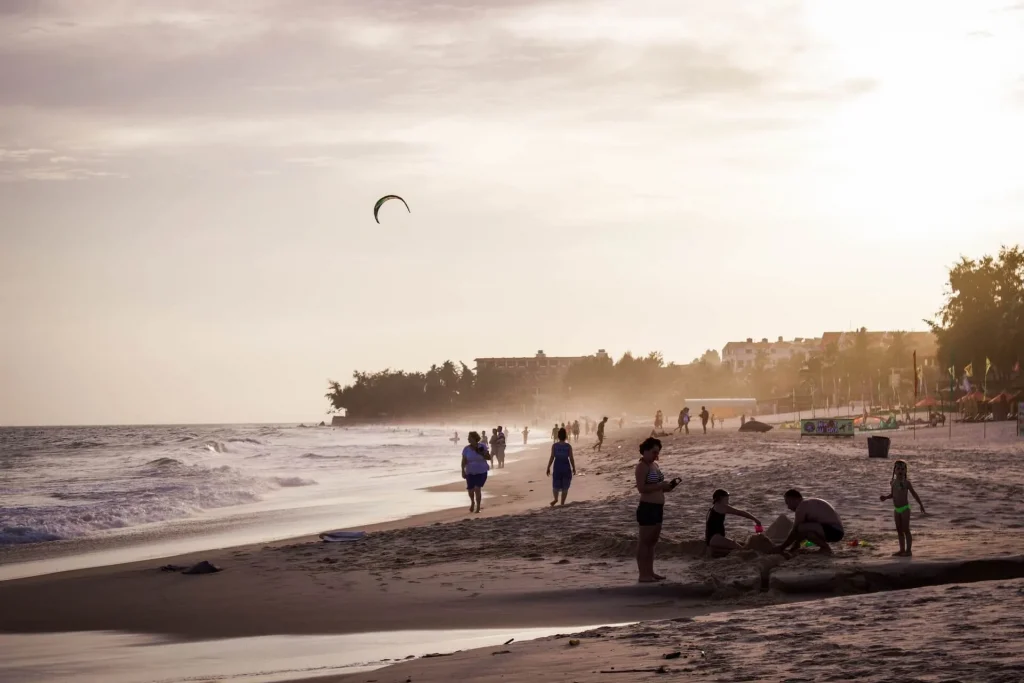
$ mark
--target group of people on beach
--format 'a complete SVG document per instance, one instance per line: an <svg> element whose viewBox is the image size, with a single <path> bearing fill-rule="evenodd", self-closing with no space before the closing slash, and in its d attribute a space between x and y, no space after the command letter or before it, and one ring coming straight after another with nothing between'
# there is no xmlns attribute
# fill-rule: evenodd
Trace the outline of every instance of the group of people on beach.
<svg viewBox="0 0 1024 683"><path fill-rule="evenodd" d="M564 431L566 433L567 437L571 435L573 442L578 442L581 431L581 426L578 419L567 424L563 422L560 427L556 422L551 433L553 443L557 443L559 440L559 435L560 431ZM588 419L587 431L589 434L589 421Z"/></svg>
<svg viewBox="0 0 1024 683"><path fill-rule="evenodd" d="M660 537L664 516L665 494L674 491L682 480L678 478L667 481L658 463L663 443L658 439L650 436L639 446L640 458L635 468L635 482L640 498L636 511L639 535L636 557L640 583L661 581L665 578L654 571L654 551ZM784 503L795 515L791 530L782 543L776 544L769 540L759 544L758 549L768 552L783 553L799 548L803 544L814 544L821 553L832 555L831 545L842 541L845 535L843 523L837 511L829 502L819 498L806 497L793 487L783 494ZM705 516L705 545L713 555L747 547L729 538L726 533L725 520L728 514L753 521L755 534L760 535L765 531L759 519L748 511L731 506L729 492L723 489L713 491L711 505ZM909 480L907 462L898 459L894 464L889 494L880 496L882 501L893 499L894 514L900 549L896 556L912 556L912 536L910 530L910 508L908 496L912 494L925 515L924 506Z"/></svg>
<svg viewBox="0 0 1024 683"><path fill-rule="evenodd" d="M479 514L482 500L482 489L486 482L492 460L496 461L499 469L504 467L506 439L503 427L499 426L493 431L489 442L475 431L469 433L467 439L468 443L462 450L462 477L466 482L467 490L471 503L469 512ZM546 474L552 478L553 499L549 505L565 504L572 478L577 473L572 445L569 441L570 432L578 442L580 424L577 419L568 425L556 426L553 430L553 442ZM604 417L596 426L597 441L592 449L599 451L603 444L608 417ZM525 446L529 432L528 426L523 432Z"/></svg>
<svg viewBox="0 0 1024 683"><path fill-rule="evenodd" d="M816 546L822 554L832 554L832 544L841 542L846 535L842 519L831 503L821 498L807 497L793 487L782 495L788 509L794 513L794 522L785 540L778 544L763 536L764 530L760 520L750 512L730 505L730 492L718 488L711 495L711 504L705 516L704 544L713 555L754 546L751 539L744 545L728 537L725 522L729 514L753 521L755 536L765 539L755 546L760 552L785 553L806 544ZM636 557L640 583L661 581L665 578L654 571L655 548L660 538L664 517L665 494L674 491L682 481L679 477L667 481L658 463L663 444L653 435L639 445L640 458L635 467L635 485L640 497L636 512L639 535ZM894 516L899 542L898 556L912 556L909 496L913 496L925 515L924 505L909 480L909 467L904 460L894 462L888 495L880 496L881 501L893 500ZM546 473L551 478L553 495L550 505L565 504L576 466L569 428L556 426ZM471 502L470 512L479 513L483 489L493 457L486 441L476 432L470 432L467 445L462 452L462 473ZM491 437L491 450L501 447L500 468L504 460L504 432L499 426ZM597 426L598 440L593 449L601 450L606 416ZM569 427L579 427L577 421Z"/></svg>

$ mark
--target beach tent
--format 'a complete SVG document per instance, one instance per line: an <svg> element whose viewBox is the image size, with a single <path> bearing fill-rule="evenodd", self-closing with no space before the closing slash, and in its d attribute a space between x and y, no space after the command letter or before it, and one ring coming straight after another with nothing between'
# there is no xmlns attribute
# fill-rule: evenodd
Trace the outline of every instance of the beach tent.
<svg viewBox="0 0 1024 683"><path fill-rule="evenodd" d="M915 408L929 408L938 407L941 405L939 401L933 397L929 396L921 400L915 404Z"/></svg>
<svg viewBox="0 0 1024 683"><path fill-rule="evenodd" d="M739 432L745 432L764 433L772 430L773 426L751 419L739 428Z"/></svg>

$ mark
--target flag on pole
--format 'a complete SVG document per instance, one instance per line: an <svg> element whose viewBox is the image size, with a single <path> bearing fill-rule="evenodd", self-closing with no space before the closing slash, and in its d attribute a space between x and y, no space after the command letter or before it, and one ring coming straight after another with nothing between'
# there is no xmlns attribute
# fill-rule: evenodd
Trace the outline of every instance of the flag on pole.
<svg viewBox="0 0 1024 683"><path fill-rule="evenodd" d="M914 381L914 391L915 403L917 402L919 389L919 379L920 381L919 370L917 364L916 349L913 353Z"/></svg>
<svg viewBox="0 0 1024 683"><path fill-rule="evenodd" d="M983 382L983 389L986 396L987 396L987 381L988 375L992 367L992 364L989 358L986 357L986 367L985 376Z"/></svg>
<svg viewBox="0 0 1024 683"><path fill-rule="evenodd" d="M973 362L964 367L964 376L968 378L973 378Z"/></svg>
<svg viewBox="0 0 1024 683"><path fill-rule="evenodd" d="M1020 362L1019 360L1018 360L1014 367L1014 372L1018 372L1019 373L1021 369Z"/></svg>

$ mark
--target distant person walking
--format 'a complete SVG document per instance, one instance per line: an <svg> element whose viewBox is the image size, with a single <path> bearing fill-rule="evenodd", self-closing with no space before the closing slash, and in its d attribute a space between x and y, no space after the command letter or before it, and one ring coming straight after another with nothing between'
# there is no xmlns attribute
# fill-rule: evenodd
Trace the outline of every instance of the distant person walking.
<svg viewBox="0 0 1024 683"><path fill-rule="evenodd" d="M635 468L635 483L641 498L636 511L636 517L639 528L639 538L637 548L638 582L649 583L664 580L664 576L659 575L654 572L655 547L660 537L663 519L665 493L674 490L680 482L679 478L666 483L657 462L662 446L660 440L650 437L639 446L641 457Z"/></svg>
<svg viewBox="0 0 1024 683"><path fill-rule="evenodd" d="M702 406L702 409L699 415L702 423L703 433L706 434L707 432L707 427L710 416L709 412L707 411L706 407Z"/></svg>
<svg viewBox="0 0 1024 683"><path fill-rule="evenodd" d="M479 513L482 496L482 489L486 481L488 472L490 468L489 461L491 457L486 448L482 443L480 435L476 432L470 432L468 436L468 445L463 449L461 467L463 477L466 481L467 491L471 501L470 513Z"/></svg>
<svg viewBox="0 0 1024 683"><path fill-rule="evenodd" d="M593 446L593 450L601 451L605 435L605 426L608 421L609 417L604 417L601 422L597 426L596 434L597 436L597 443Z"/></svg>
<svg viewBox="0 0 1024 683"><path fill-rule="evenodd" d="M691 420L690 411L689 407L684 407L682 415L683 428L686 435L689 435L689 430L688 426Z"/></svg>
<svg viewBox="0 0 1024 683"><path fill-rule="evenodd" d="M620 417L618 421L618 426L620 430L624 428L625 419L624 417ZM604 419L607 420L607 418Z"/></svg>
<svg viewBox="0 0 1024 683"><path fill-rule="evenodd" d="M677 420L677 428L675 431L676 433L683 431L684 425L684 420L686 412L684 408L683 410L680 410Z"/></svg>
<svg viewBox="0 0 1024 683"><path fill-rule="evenodd" d="M656 411L654 422L654 427L655 431L661 431L663 426L663 421L664 419L662 411L660 409Z"/></svg>
<svg viewBox="0 0 1024 683"><path fill-rule="evenodd" d="M557 442L557 436L558 430L559 428L557 423L555 423L551 433L552 443Z"/></svg>
<svg viewBox="0 0 1024 683"><path fill-rule="evenodd" d="M547 467L547 475L552 477L553 499L549 505L553 506L557 504L560 496L560 503L564 506L573 475L576 473L576 467L574 462L572 445L567 442L567 432L562 428L558 433L558 441L552 445L550 458Z"/></svg>
<svg viewBox="0 0 1024 683"><path fill-rule="evenodd" d="M506 445L507 445L505 434L501 425L496 431L497 440L491 449L497 461L498 468L500 469L504 467Z"/></svg>
<svg viewBox="0 0 1024 683"><path fill-rule="evenodd" d="M573 439L574 443L578 443L578 439L580 434L580 424L577 418L573 423L572 427L572 431Z"/></svg>
<svg viewBox="0 0 1024 683"><path fill-rule="evenodd" d="M524 428L522 432L523 441L523 445L526 446L528 442L529 431L530 431L528 426L524 426Z"/></svg>
<svg viewBox="0 0 1024 683"><path fill-rule="evenodd" d="M715 414L711 414L711 422L712 430L716 428L716 418Z"/></svg>

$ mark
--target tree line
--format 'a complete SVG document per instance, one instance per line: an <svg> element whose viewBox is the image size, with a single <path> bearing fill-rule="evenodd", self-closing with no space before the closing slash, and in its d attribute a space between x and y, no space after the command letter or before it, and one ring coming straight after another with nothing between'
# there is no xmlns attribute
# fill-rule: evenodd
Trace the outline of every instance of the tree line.
<svg viewBox="0 0 1024 683"><path fill-rule="evenodd" d="M558 381L494 370L475 372L464 363L447 360L422 373L388 369L372 373L356 371L349 385L330 380L326 396L332 411L345 410L350 417L364 419L431 418L493 412L522 416L526 420L562 413L578 415L625 411L650 413L660 408L673 412L687 398L754 398L779 412L863 401L890 408L911 403L915 394L914 351L905 332L893 332L882 343L863 327L813 354L799 354L775 363L764 349L757 352L752 365L737 371L722 363L717 351L709 350L689 364L666 363L659 351L637 356L628 352L616 361L606 356L590 356L573 363ZM920 358L916 373L918 395L948 389L951 379L960 387L966 367L972 371L975 385L982 386L989 363L988 386L999 389L1021 382L1020 362L1024 355L1024 251L1019 245L976 260L963 258L949 269L945 301L933 320L925 320L938 342L938 364L925 366Z"/></svg>

